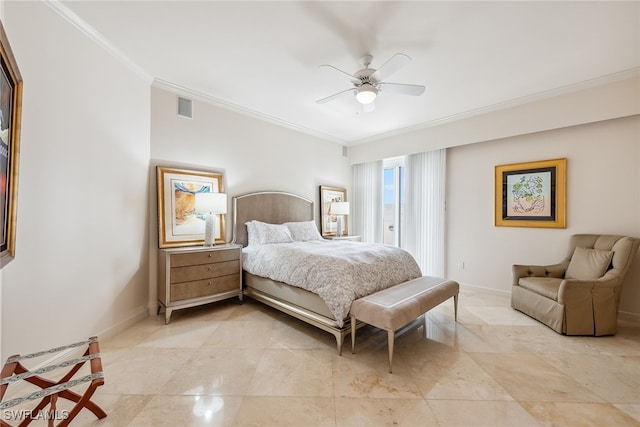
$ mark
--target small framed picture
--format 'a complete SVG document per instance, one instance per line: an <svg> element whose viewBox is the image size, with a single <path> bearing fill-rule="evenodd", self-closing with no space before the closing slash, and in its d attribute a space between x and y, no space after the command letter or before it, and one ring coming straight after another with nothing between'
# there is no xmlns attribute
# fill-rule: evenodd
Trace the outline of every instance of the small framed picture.
<svg viewBox="0 0 640 427"><path fill-rule="evenodd" d="M495 226L566 228L566 158L495 166Z"/></svg>
<svg viewBox="0 0 640 427"><path fill-rule="evenodd" d="M205 217L196 212L195 201L197 193L224 192L223 181L223 175L219 173L179 169L157 166L159 248L204 244L205 226ZM220 215L220 220L215 223L215 243L225 243L225 222L224 215Z"/></svg>
<svg viewBox="0 0 640 427"><path fill-rule="evenodd" d="M347 198L346 189L333 187L320 186L321 232L322 236L334 236L338 234L338 222L339 218L336 214L331 212L331 203L338 202L347 202ZM343 230L343 234L348 235L347 221L344 221Z"/></svg>

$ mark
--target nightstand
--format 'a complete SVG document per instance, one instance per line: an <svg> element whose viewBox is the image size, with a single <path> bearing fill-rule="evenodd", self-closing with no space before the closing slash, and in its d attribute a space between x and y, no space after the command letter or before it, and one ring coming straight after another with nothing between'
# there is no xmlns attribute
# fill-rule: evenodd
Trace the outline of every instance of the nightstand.
<svg viewBox="0 0 640 427"><path fill-rule="evenodd" d="M345 235L341 236L324 236L325 239L332 240L342 240L357 241L359 242L361 238L360 236L352 235Z"/></svg>
<svg viewBox="0 0 640 427"><path fill-rule="evenodd" d="M238 296L242 300L242 245L223 244L210 247L202 246L160 249L158 263L158 299L159 303L158 314L164 307L165 311L165 323L168 324L173 310L187 308Z"/></svg>

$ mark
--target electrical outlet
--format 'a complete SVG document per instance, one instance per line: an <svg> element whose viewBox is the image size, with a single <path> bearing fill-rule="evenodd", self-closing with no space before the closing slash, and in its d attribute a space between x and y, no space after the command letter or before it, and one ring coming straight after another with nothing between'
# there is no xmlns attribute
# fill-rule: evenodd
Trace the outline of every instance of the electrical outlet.
<svg viewBox="0 0 640 427"><path fill-rule="evenodd" d="M460 270L464 270L464 261L460 260L462 261L458 261L457 266L458 269Z"/></svg>

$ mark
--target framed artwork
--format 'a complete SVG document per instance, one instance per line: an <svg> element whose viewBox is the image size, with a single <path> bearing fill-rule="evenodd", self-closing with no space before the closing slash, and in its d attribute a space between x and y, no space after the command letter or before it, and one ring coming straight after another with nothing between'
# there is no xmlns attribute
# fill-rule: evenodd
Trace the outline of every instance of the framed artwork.
<svg viewBox="0 0 640 427"><path fill-rule="evenodd" d="M0 201L1 205L0 220L0 256L3 266L15 256L16 225L17 217L19 151L22 98L22 79L4 29L0 23Z"/></svg>
<svg viewBox="0 0 640 427"><path fill-rule="evenodd" d="M321 232L322 236L333 236L337 235L338 229L338 220L337 215L331 213L330 204L333 202L346 202L347 200L346 189L333 187L320 186ZM348 235L347 221L344 221L344 229L343 227L344 234Z"/></svg>
<svg viewBox="0 0 640 427"><path fill-rule="evenodd" d="M566 158L495 166L495 226L561 228L566 228Z"/></svg>
<svg viewBox="0 0 640 427"><path fill-rule="evenodd" d="M159 241L159 248L204 244L205 224L205 216L196 212L195 207L195 193L223 192L223 175L219 173L178 169L167 167L157 166L158 205ZM216 221L215 238L215 243L225 243L225 217L221 214L220 221Z"/></svg>

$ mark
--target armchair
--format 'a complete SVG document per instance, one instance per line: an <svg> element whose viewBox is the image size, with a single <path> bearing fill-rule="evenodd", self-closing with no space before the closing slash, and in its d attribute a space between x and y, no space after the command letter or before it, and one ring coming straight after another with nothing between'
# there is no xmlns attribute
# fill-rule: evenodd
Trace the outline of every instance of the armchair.
<svg viewBox="0 0 640 427"><path fill-rule="evenodd" d="M548 326L559 333L569 335L614 335L617 330L617 315L622 285L626 274L637 252L640 240L624 236L589 234L571 235L567 254L564 260L557 264L545 266L512 265L513 282L511 300L511 306Z"/></svg>

